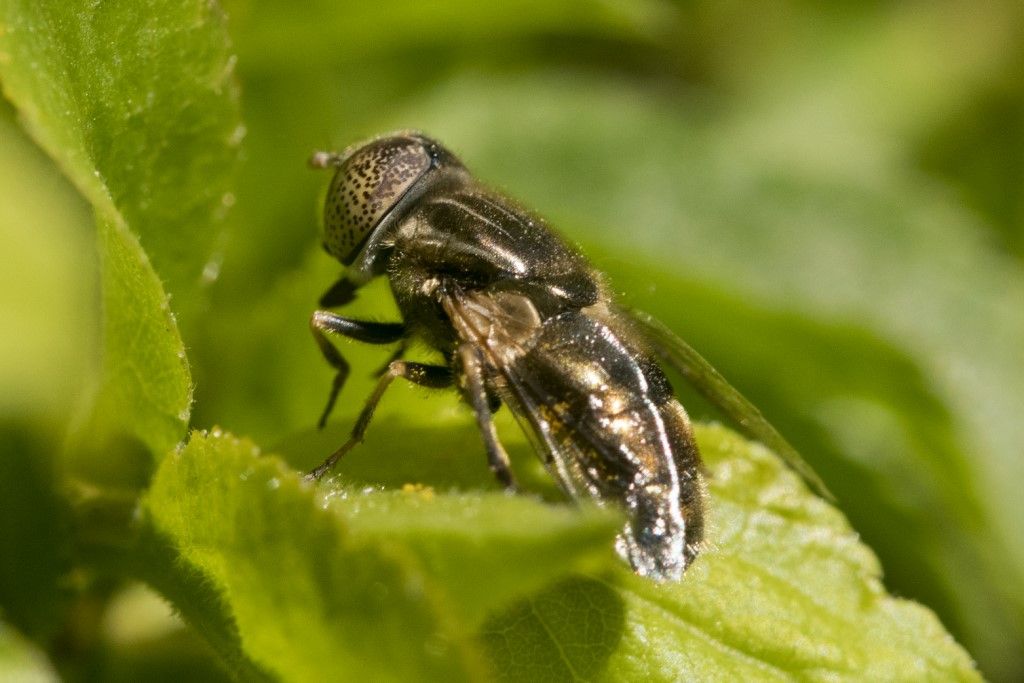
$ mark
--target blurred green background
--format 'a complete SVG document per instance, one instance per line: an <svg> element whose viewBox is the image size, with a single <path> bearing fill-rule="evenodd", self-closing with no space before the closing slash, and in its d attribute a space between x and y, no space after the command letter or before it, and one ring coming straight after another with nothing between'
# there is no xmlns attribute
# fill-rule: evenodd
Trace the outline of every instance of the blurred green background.
<svg viewBox="0 0 1024 683"><path fill-rule="evenodd" d="M396 128L417 127L446 142L477 175L539 211L591 256L626 302L652 312L689 341L755 402L821 473L856 529L881 558L889 591L930 605L993 681L1024 679L1024 373L1024 7L1019 2L843 3L602 2L597 0L427 3L387 0L367 4L259 2L225 2L241 85L245 139L225 229L196 300L175 304L196 383L194 427L222 426L271 447L305 438L322 407L330 377L306 331L309 311L340 268L317 249L317 204L327 178L305 167L311 150L336 148ZM48 454L59 448L85 389L97 342L96 273L90 212L4 110L0 125L0 238L5 254L0 280L4 333L0 339L0 421L5 447L40 457L0 459L0 494L44 500L49 494ZM208 672L205 650L143 593L117 593L113 602L76 602L70 616L99 629L61 644L68 652L92 652L92 672L108 677ZM37 528L60 530L61 504L51 500L33 521L0 514L0 551L31 546L36 559L58 551ZM59 602L18 610L17 588L0 578L6 613L28 635ZM381 408L386 415L449 409L412 391ZM383 287L375 286L353 308L383 319L393 312ZM382 352L345 347L355 368L377 367ZM359 401L369 382L358 370L342 401ZM717 416L693 397L686 403L699 420ZM0 648L16 636L0 631Z"/></svg>

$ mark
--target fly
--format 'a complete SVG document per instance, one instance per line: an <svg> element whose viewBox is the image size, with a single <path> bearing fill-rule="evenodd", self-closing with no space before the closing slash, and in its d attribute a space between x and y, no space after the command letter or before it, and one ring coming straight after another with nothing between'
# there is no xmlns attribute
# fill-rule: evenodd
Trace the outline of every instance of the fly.
<svg viewBox="0 0 1024 683"><path fill-rule="evenodd" d="M480 184L451 152L419 132L398 132L337 153L319 152L310 161L317 168L336 168L325 202L323 247L346 267L345 275L320 298L321 309L339 308L352 301L358 288L377 276L387 277L403 320L386 324L352 319L318 309L309 322L320 351L337 372L319 425L323 427L351 370L327 335L340 335L371 344L400 344L357 419L349 439L308 475L318 480L363 438L381 397L397 377L428 388L456 388L474 412L492 471L505 489L517 488L491 416L502 403L508 405L552 476L570 496L621 507L628 517L615 546L637 573L658 580L678 580L703 546L705 493L700 458L686 411L676 399L659 361L673 367L752 436L778 452L823 492L824 486L769 423L696 352L652 318L616 306L603 277L539 218L504 196ZM445 362L434 366L402 359L407 343L415 338L437 350Z"/></svg>

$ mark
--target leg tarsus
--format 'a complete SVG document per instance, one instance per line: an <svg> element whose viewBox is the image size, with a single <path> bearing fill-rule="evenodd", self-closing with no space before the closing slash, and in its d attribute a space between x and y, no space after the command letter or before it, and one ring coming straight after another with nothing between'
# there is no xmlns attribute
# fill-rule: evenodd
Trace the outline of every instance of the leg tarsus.
<svg viewBox="0 0 1024 683"><path fill-rule="evenodd" d="M443 388L451 385L453 380L450 368L423 364L398 360L390 363L387 371L382 375L359 415L347 441L319 465L306 475L307 480L318 480L338 462L342 456L363 440L378 403L394 379L400 377L418 385L433 388Z"/></svg>

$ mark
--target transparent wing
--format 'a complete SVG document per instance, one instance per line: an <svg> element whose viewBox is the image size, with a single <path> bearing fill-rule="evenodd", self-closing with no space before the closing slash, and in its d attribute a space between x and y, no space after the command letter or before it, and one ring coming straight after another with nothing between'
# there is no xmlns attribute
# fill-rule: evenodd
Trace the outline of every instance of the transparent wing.
<svg viewBox="0 0 1024 683"><path fill-rule="evenodd" d="M504 378L508 392L501 398L508 405L534 450L565 492L574 497L584 497L586 487L577 464L579 460L573 441L559 442L554 430L563 424L544 408L557 402L557 397L547 395L537 381L536 368L529 365L509 364L503 356L495 352L495 348L514 348L518 345L517 332L536 323L522 308L517 309L513 302L523 303L523 298L507 297L501 300L478 292L470 293L457 291L441 295L441 302L463 341L472 344L484 354L489 365Z"/></svg>
<svg viewBox="0 0 1024 683"><path fill-rule="evenodd" d="M814 470L760 412L757 408L736 389L706 360L694 349L651 315L640 311L626 311L638 325L653 350L662 360L675 369L706 399L737 423L741 431L751 438L761 442L777 454L814 489L822 496L829 500L834 500L834 496Z"/></svg>

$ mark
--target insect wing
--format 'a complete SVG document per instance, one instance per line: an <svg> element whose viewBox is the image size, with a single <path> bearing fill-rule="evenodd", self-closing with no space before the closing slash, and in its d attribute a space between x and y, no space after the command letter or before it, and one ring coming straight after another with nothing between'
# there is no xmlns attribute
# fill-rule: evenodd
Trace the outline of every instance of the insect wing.
<svg viewBox="0 0 1024 683"><path fill-rule="evenodd" d="M445 305L464 342L473 344L485 356L489 383L512 410L552 474L571 496L620 505L630 517L616 545L638 573L660 579L677 579L698 550L702 536L701 489L698 454L684 414L670 394L661 391L667 384L656 367L645 365L634 348L604 322L581 311L568 310L541 322L527 296L507 293L474 293L450 299Z"/></svg>
<svg viewBox="0 0 1024 683"><path fill-rule="evenodd" d="M813 488L822 496L829 500L835 499L823 481L812 468L751 402L734 387L705 359L694 349L651 315L640 311L628 311L629 315L637 324L655 354L675 370L705 398L736 423L745 435L762 443L778 455Z"/></svg>
<svg viewBox="0 0 1024 683"><path fill-rule="evenodd" d="M594 492L586 472L581 466L585 459L584 449L587 439L578 412L570 409L567 399L586 399L586 393L572 390L566 372L572 365L559 345L559 335L572 344L573 336L565 337L563 325L542 323L531 300L521 295L458 292L444 295L442 305L450 316L461 340L480 349L488 369L488 382L509 406L543 462L565 491L576 497L586 497Z"/></svg>

